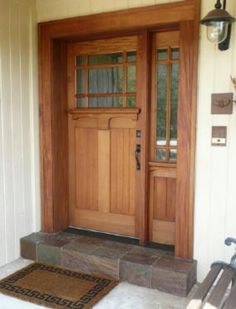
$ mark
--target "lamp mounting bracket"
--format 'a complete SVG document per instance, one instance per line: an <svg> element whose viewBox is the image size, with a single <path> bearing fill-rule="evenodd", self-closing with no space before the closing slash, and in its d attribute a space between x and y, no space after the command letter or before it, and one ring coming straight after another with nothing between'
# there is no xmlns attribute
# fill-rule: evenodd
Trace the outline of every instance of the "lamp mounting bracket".
<svg viewBox="0 0 236 309"><path fill-rule="evenodd" d="M216 10L217 9L221 9L222 6L221 1L222 0L217 0L216 4L215 5Z"/></svg>

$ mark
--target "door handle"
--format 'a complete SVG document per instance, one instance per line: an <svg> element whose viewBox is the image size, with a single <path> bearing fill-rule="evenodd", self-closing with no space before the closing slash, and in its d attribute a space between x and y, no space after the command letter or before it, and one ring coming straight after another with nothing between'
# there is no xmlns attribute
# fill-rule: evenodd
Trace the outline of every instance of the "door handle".
<svg viewBox="0 0 236 309"><path fill-rule="evenodd" d="M136 170L141 170L140 158L141 150L141 146L140 144L136 144L135 156L136 162Z"/></svg>

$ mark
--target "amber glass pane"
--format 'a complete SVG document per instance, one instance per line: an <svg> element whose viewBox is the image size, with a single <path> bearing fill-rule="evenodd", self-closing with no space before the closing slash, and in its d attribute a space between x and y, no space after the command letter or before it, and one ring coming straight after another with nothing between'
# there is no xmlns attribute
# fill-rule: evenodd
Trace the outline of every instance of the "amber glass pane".
<svg viewBox="0 0 236 309"><path fill-rule="evenodd" d="M127 54L127 58L128 62L136 62L136 52L128 52Z"/></svg>
<svg viewBox="0 0 236 309"><path fill-rule="evenodd" d="M114 68L105 68L93 69L89 70L89 92L90 94L97 93L121 93L122 91L122 68L118 68L116 67Z"/></svg>
<svg viewBox="0 0 236 309"><path fill-rule="evenodd" d="M168 56L168 50L166 49L159 49L157 52L157 60L167 60Z"/></svg>
<svg viewBox="0 0 236 309"><path fill-rule="evenodd" d="M98 108L105 107L103 108L116 107L122 107L122 97L92 97L94 98L89 98L89 107L94 108Z"/></svg>
<svg viewBox="0 0 236 309"><path fill-rule="evenodd" d="M77 94L84 94L85 92L85 75L86 71L80 69L76 71L76 75L77 87Z"/></svg>
<svg viewBox="0 0 236 309"><path fill-rule="evenodd" d="M167 150L165 149L156 149L156 160L159 161L164 161L166 160Z"/></svg>
<svg viewBox="0 0 236 309"><path fill-rule="evenodd" d="M179 48L172 48L171 51L171 56L172 60L178 60L179 58Z"/></svg>
<svg viewBox="0 0 236 309"><path fill-rule="evenodd" d="M110 54L94 55L90 55L88 58L88 63L89 65L106 64L114 64L121 63L123 61L123 57L122 53L113 53L115 54Z"/></svg>
<svg viewBox="0 0 236 309"><path fill-rule="evenodd" d="M136 97L130 96L132 97L127 97L127 101L126 106L129 108L137 106L136 105Z"/></svg>
<svg viewBox="0 0 236 309"><path fill-rule="evenodd" d="M157 67L157 121L156 136L157 144L160 145L165 145L166 143L166 112L167 92L167 65L163 64L159 64Z"/></svg>
<svg viewBox="0 0 236 309"><path fill-rule="evenodd" d="M127 69L127 92L135 92L136 90L136 66L128 66Z"/></svg>
<svg viewBox="0 0 236 309"><path fill-rule="evenodd" d="M171 109L170 128L170 137L171 141L177 141L177 112L178 104L179 78L179 64L173 64L171 67Z"/></svg>

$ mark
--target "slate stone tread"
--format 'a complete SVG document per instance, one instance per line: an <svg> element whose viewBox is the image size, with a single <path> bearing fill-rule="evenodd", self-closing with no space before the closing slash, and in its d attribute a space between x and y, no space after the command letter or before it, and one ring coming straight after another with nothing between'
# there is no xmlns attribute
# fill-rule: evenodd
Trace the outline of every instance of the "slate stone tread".
<svg viewBox="0 0 236 309"><path fill-rule="evenodd" d="M63 266L70 269L93 274L104 275L132 283L138 285L150 288L158 289L165 292L180 296L186 296L189 292L196 281L196 261L182 259L174 257L172 252L151 248L143 247L131 244L89 236L62 232L49 234L40 232L38 233L33 233L28 236L21 239L21 255L25 258Z"/></svg>

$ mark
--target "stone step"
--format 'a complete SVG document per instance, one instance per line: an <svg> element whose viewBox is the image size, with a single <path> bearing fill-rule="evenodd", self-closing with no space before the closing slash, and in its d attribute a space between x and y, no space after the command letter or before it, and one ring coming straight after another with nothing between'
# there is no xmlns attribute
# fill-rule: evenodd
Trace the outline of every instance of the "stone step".
<svg viewBox="0 0 236 309"><path fill-rule="evenodd" d="M181 259L173 256L173 253L167 251L123 243L118 241L103 239L95 237L62 232L49 234L48 233L34 233L21 239L21 256L28 259L62 266L76 271L112 277L118 280L125 281L141 286L155 289L172 294L185 297L189 292L196 281L196 262L192 260Z"/></svg>

